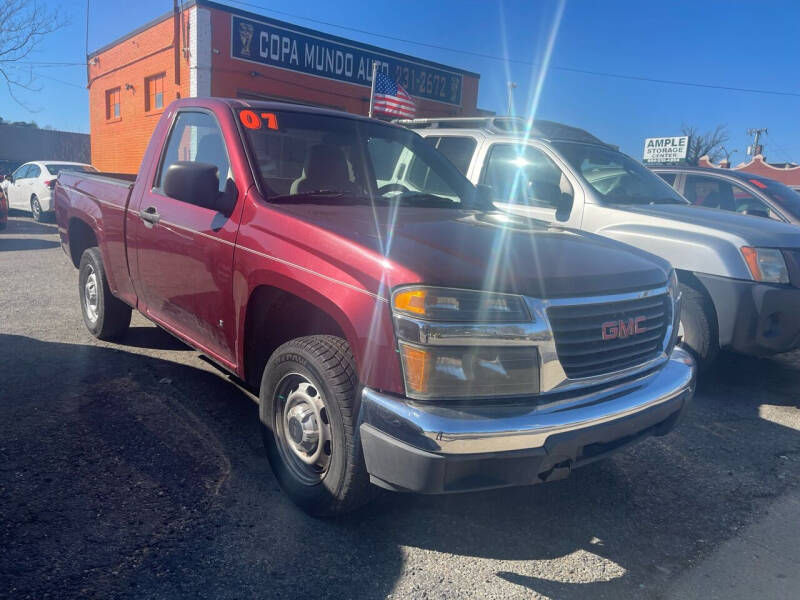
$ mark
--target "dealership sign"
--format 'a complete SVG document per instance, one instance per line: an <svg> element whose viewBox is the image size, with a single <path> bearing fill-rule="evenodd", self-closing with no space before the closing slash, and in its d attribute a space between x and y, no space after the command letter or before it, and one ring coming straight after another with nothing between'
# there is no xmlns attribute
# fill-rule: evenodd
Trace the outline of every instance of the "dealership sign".
<svg viewBox="0 0 800 600"><path fill-rule="evenodd" d="M685 159L687 154L689 136L674 137L647 138L644 145L643 162L651 163L678 162Z"/></svg>
<svg viewBox="0 0 800 600"><path fill-rule="evenodd" d="M410 60L369 46L278 22L259 21L232 14L231 56L236 59L364 86L371 86L372 64L377 62L378 68L404 86L411 95L450 104L461 105L463 75L426 62Z"/></svg>

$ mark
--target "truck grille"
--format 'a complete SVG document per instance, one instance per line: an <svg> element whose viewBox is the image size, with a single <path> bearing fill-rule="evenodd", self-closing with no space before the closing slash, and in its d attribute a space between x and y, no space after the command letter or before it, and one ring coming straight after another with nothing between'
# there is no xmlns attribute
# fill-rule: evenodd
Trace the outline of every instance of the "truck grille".
<svg viewBox="0 0 800 600"><path fill-rule="evenodd" d="M567 377L579 378L603 375L642 364L656 357L662 350L667 329L672 317L672 305L668 293L655 296L623 301L569 306L550 306L548 312L558 356ZM624 322L626 328L632 320L640 319L641 333L626 336L620 335L612 339L603 339L604 324L609 337L614 336L614 326L619 330L619 323Z"/></svg>

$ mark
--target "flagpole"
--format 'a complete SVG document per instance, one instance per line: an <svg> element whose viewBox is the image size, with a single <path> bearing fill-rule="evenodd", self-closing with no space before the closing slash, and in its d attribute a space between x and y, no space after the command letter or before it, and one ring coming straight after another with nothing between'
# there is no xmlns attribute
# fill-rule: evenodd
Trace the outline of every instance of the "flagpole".
<svg viewBox="0 0 800 600"><path fill-rule="evenodd" d="M375 91L376 83L376 78L378 66L377 60L372 65L372 76L370 98L368 117L373 118L374 100Z"/></svg>

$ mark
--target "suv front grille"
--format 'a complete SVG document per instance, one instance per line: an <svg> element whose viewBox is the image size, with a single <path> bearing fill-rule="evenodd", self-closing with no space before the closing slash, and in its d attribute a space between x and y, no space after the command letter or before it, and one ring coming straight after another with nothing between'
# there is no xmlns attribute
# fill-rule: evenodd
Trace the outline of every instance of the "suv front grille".
<svg viewBox="0 0 800 600"><path fill-rule="evenodd" d="M656 357L662 350L667 328L672 319L672 305L669 295L665 293L654 296L622 301L566 306L552 306L547 309L559 360L567 376L572 379L603 375L642 364ZM615 326L619 331L619 323L623 322L626 326L639 318L641 332L603 340L604 329L613 336Z"/></svg>

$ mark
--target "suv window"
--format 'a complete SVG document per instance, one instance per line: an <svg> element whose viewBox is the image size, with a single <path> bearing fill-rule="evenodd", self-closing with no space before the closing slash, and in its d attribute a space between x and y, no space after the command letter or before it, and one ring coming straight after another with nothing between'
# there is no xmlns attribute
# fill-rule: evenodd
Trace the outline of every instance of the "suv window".
<svg viewBox="0 0 800 600"><path fill-rule="evenodd" d="M202 112L181 112L177 117L169 137L166 149L163 156L156 187L163 190L163 178L169 166L179 161L202 162L217 166L219 177L219 188L221 192L225 190L228 179L232 178L230 164L222 135L214 118L209 114Z"/></svg>
<svg viewBox="0 0 800 600"><path fill-rule="evenodd" d="M669 184L673 186L676 178L676 174L674 173L669 173L657 172L656 174Z"/></svg>
<svg viewBox="0 0 800 600"><path fill-rule="evenodd" d="M481 182L491 187L492 201L497 202L535 206L556 209L562 204L562 193L572 196L573 192L572 187L558 166L541 151L533 147L498 143L491 147L481 178Z"/></svg>
<svg viewBox="0 0 800 600"><path fill-rule="evenodd" d="M685 197L694 205L771 218L781 220L775 212L764 202L739 185L718 178L696 175L687 175L684 192Z"/></svg>
<svg viewBox="0 0 800 600"><path fill-rule="evenodd" d="M464 174L466 174L476 147L476 140L470 137L453 137L449 136L440 138L436 148L443 154Z"/></svg>

